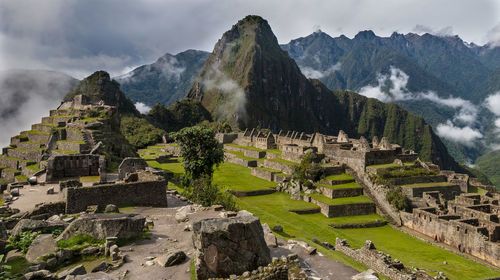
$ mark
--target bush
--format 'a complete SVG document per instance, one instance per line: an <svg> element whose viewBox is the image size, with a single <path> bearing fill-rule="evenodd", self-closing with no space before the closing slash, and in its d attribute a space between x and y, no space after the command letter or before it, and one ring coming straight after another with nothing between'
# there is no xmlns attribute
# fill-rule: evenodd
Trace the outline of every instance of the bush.
<svg viewBox="0 0 500 280"><path fill-rule="evenodd" d="M27 231L28 232L23 232L14 236L10 236L8 239L8 243L6 247L6 249L15 249L19 250L23 253L26 253L28 249L37 236L38 234L37 232Z"/></svg>
<svg viewBox="0 0 500 280"><path fill-rule="evenodd" d="M227 210L233 211L237 210L236 202L233 195L229 193L226 189L219 188L217 185L212 183L211 178L207 176L204 176L200 178L192 181L185 189L183 195L192 201L206 207L218 204L223 206Z"/></svg>
<svg viewBox="0 0 500 280"><path fill-rule="evenodd" d="M411 201L403 194L402 190L403 189L399 186L391 190L388 194L387 192L386 198L391 205L397 209L403 211L410 212L411 210Z"/></svg>
<svg viewBox="0 0 500 280"><path fill-rule="evenodd" d="M303 184L307 181L311 180L315 182L319 181L324 175L324 171L320 164L318 163L320 159L318 155L314 152L305 154L299 165L294 166L293 178L299 181Z"/></svg>

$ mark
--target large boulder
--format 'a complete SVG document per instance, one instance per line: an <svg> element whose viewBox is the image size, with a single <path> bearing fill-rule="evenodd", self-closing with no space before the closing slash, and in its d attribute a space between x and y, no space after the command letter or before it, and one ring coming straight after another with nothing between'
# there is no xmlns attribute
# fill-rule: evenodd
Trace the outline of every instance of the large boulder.
<svg viewBox="0 0 500 280"><path fill-rule="evenodd" d="M178 250L178 251L171 252L156 258L156 262L157 262L159 266L166 267L173 266L179 264L180 264L185 261L187 257L185 253L182 251Z"/></svg>
<svg viewBox="0 0 500 280"><path fill-rule="evenodd" d="M38 258L42 256L50 254L55 252L57 248L57 244L51 234L43 234L38 236L37 236L30 246L26 254L26 259L29 263L33 263L37 262Z"/></svg>
<svg viewBox="0 0 500 280"><path fill-rule="evenodd" d="M271 262L270 251L266 244L262 227L258 218L254 216L246 215L227 218L218 218L202 220L193 224L193 242L196 250L195 255L195 259L196 271L199 279L217 278L222 277L226 278L233 274L239 275L246 271L251 271L256 269L260 266L265 266Z"/></svg>
<svg viewBox="0 0 500 280"><path fill-rule="evenodd" d="M72 222L61 234L56 240L65 240L79 234L86 235L90 235L97 239L105 239L106 237L129 238L140 236L143 230L146 218L141 215L137 214L84 214Z"/></svg>
<svg viewBox="0 0 500 280"><path fill-rule="evenodd" d="M43 220L21 219L11 231L11 235L16 235L26 231L39 231L45 233L49 233L56 229L61 229L65 227L66 223L62 221L56 222L48 222Z"/></svg>

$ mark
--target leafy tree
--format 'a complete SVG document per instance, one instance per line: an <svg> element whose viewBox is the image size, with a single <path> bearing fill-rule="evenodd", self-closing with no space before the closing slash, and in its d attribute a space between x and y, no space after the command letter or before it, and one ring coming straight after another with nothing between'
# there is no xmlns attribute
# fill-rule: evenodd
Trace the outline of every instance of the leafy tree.
<svg viewBox="0 0 500 280"><path fill-rule="evenodd" d="M131 145L138 149L143 148L149 145L155 144L161 141L162 137L166 132L163 130L155 127L151 124L144 118L141 118L130 115L121 117L120 130L125 137Z"/></svg>
<svg viewBox="0 0 500 280"><path fill-rule="evenodd" d="M222 205L225 209L233 211L237 209L236 203L233 195L226 190L221 188L217 185L212 183L211 179L208 175L204 175L197 179L192 181L188 187L187 186L182 194L190 200L199 204L206 207L216 204Z"/></svg>
<svg viewBox="0 0 500 280"><path fill-rule="evenodd" d="M183 159L182 163L188 180L195 180L205 176L212 177L214 170L214 165L218 166L224 160L224 152L215 138L215 131L199 126L195 126L191 127L187 127L172 135L173 137L180 147L181 155Z"/></svg>
<svg viewBox="0 0 500 280"><path fill-rule="evenodd" d="M391 205L397 209L400 210L408 212L412 211L411 210L411 201L404 195L400 186L399 186L391 190L388 194L387 192L386 198Z"/></svg>

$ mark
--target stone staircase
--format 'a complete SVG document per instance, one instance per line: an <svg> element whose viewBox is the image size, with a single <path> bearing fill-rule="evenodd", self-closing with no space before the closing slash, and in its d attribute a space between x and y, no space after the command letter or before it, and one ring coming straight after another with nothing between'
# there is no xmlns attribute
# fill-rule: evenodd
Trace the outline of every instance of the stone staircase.
<svg viewBox="0 0 500 280"><path fill-rule="evenodd" d="M43 168L44 162L50 155L56 154L72 154L85 153L89 151L91 147L91 142L86 139L82 131L68 124L76 121L84 115L84 111L80 110L51 110L50 115L42 118L41 123L33 124L30 131L23 131L18 135L11 138L11 142L9 146L2 149L2 154L0 157L0 183L16 182L25 181Z"/></svg>

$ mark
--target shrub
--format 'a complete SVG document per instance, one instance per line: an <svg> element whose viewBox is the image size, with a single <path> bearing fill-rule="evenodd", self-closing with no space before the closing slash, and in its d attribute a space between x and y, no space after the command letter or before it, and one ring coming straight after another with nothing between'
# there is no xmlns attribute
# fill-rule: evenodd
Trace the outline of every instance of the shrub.
<svg viewBox="0 0 500 280"><path fill-rule="evenodd" d="M6 247L6 249L15 249L19 250L23 253L26 253L28 249L37 236L39 234L36 232L28 231L26 232L22 232L19 234L12 236L11 235L8 239L8 243Z"/></svg>
<svg viewBox="0 0 500 280"><path fill-rule="evenodd" d="M299 181L303 184L307 181L311 180L315 182L319 181L324 175L324 171L319 163L319 156L314 152L305 154L299 165L294 166L293 178Z"/></svg>
<svg viewBox="0 0 500 280"><path fill-rule="evenodd" d="M387 193L386 198L391 205L397 209L403 211L410 212L411 210L411 201L403 194L402 190L403 189L399 186L389 191L391 192Z"/></svg>
<svg viewBox="0 0 500 280"><path fill-rule="evenodd" d="M191 181L190 185L184 188L184 193L182 194L192 201L206 207L217 204L222 205L226 210L230 210L232 211L237 210L236 202L233 195L225 189L218 187L218 185L212 183L211 178L207 176L200 177L202 178Z"/></svg>

